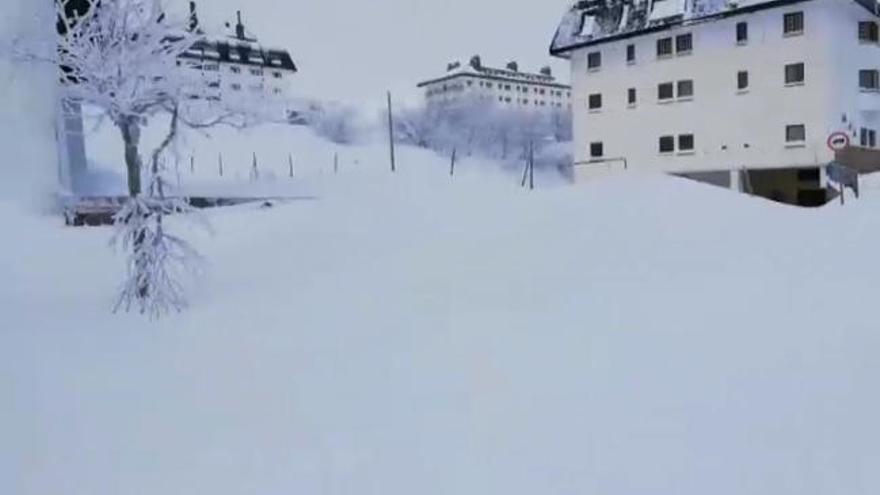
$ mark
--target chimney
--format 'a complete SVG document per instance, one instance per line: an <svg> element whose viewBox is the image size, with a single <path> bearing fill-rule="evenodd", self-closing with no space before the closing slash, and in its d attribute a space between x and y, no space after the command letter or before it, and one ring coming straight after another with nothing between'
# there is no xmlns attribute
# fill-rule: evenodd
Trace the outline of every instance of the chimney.
<svg viewBox="0 0 880 495"><path fill-rule="evenodd" d="M454 70L459 69L461 65L460 62L456 61L457 62L452 62L447 65L447 72L450 72Z"/></svg>
<svg viewBox="0 0 880 495"><path fill-rule="evenodd" d="M470 63L471 67L478 70L482 68L482 66L481 59L479 55L476 55L471 58Z"/></svg>
<svg viewBox="0 0 880 495"><path fill-rule="evenodd" d="M194 32L198 30L199 26L199 22L197 12L196 1L191 1L189 5L190 6L189 27L189 31Z"/></svg>
<svg viewBox="0 0 880 495"><path fill-rule="evenodd" d="M518 63L514 61L512 61L508 63L506 67L510 70L514 72L518 72Z"/></svg>
<svg viewBox="0 0 880 495"><path fill-rule="evenodd" d="M552 70L550 66L546 66L541 68L540 73L545 76L552 77Z"/></svg>
<svg viewBox="0 0 880 495"><path fill-rule="evenodd" d="M242 17L240 9L237 13L236 36L239 40L246 40L245 31L245 27L242 22Z"/></svg>

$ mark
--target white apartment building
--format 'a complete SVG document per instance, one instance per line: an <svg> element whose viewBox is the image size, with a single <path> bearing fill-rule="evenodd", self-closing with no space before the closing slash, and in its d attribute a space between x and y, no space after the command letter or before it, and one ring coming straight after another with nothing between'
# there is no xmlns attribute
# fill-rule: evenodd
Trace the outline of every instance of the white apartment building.
<svg viewBox="0 0 880 495"><path fill-rule="evenodd" d="M551 47L552 54L572 61L575 175L583 178L625 169L669 172L743 190L788 203L816 206L826 200L827 183L824 166L836 159L863 169L879 165L877 131L880 127L880 45L878 41L878 7L874 0L589 0L576 2L564 17ZM830 135L843 132L852 145L840 151L832 151L828 144Z"/></svg>
<svg viewBox="0 0 880 495"><path fill-rule="evenodd" d="M227 37L219 39L210 39L197 43L182 55L178 65L200 71L202 79L208 87L208 100L221 101L229 105L255 108L260 107L280 118L286 117L290 111L291 98L290 91L291 80L298 70L288 50L262 46L255 37L247 32L239 10L234 31ZM198 20L195 9L195 3L191 1L191 29L198 29Z"/></svg>
<svg viewBox="0 0 880 495"><path fill-rule="evenodd" d="M511 62L503 69L487 67L483 65L479 56L473 56L467 65L456 62L448 64L446 73L440 77L419 83L418 87L424 90L426 105L445 105L478 101L491 102L504 107L540 111L567 110L571 108L571 86L559 83L553 75L550 67L543 67L539 73L520 72L517 62Z"/></svg>

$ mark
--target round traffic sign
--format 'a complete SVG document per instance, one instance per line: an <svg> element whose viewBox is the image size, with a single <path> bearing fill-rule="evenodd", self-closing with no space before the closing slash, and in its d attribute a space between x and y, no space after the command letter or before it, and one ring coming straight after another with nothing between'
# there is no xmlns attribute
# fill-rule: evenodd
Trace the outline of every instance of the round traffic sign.
<svg viewBox="0 0 880 495"><path fill-rule="evenodd" d="M838 151L842 150L846 148L850 145L850 138L848 134L844 132L835 132L830 134L827 141L827 146L833 151Z"/></svg>

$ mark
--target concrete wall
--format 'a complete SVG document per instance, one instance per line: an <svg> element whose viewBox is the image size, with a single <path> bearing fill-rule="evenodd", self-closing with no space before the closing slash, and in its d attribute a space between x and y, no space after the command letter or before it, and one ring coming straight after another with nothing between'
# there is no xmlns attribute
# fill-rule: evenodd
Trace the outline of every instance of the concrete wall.
<svg viewBox="0 0 880 495"><path fill-rule="evenodd" d="M805 166L826 163L834 157L825 145L828 134L841 129L840 115L843 108L854 108L851 103L838 102L831 98L840 83L831 67L841 47L829 41L846 31L849 39L857 41L857 26L851 18L852 8L844 15L839 14L842 4L858 9L853 2L836 0L815 0L807 2L702 23L581 49L573 53L572 68L575 145L574 154L576 161L589 160L590 142L603 142L605 157L626 157L632 171L686 172L708 170ZM692 54L657 60L656 39L692 32L693 48ZM694 97L687 101L658 102L657 85L686 79L694 80ZM658 144L660 135L694 134L695 150L691 153L660 154ZM804 35L783 37L783 14L795 11L805 12ZM805 63L805 85L787 87L784 82L784 65L799 62ZM805 124L807 137L803 146L788 146L785 141L785 127L789 124ZM602 68L588 73L586 66L588 52L602 51ZM603 108L597 112L587 111L587 97L594 92L603 94ZM736 23L748 21L749 41L742 45L736 43ZM749 71L749 90L737 91L737 72L741 70ZM626 63L627 44L636 44L636 64ZM636 88L638 100L631 108L627 103L627 88ZM578 176L591 176L590 170L579 170ZM857 73L846 76L857 84Z"/></svg>
<svg viewBox="0 0 880 495"><path fill-rule="evenodd" d="M0 199L22 200L32 204L41 203L48 198L58 183L58 150L55 137L56 115L56 70L49 65L25 64L16 62L9 50L15 40L30 41L54 35L53 9L51 0L4 0L4 14L0 18L0 131Z"/></svg>

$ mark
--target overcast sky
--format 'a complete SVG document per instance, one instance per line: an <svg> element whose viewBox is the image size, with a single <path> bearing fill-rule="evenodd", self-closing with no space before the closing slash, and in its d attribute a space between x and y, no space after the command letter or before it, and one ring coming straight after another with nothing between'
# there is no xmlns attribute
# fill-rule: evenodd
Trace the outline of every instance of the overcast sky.
<svg viewBox="0 0 880 495"><path fill-rule="evenodd" d="M567 66L547 55L550 40L570 0L199 0L201 18L210 25L221 26L224 20L233 20L237 9L242 9L247 27L266 44L277 44L289 49L301 70L295 89L307 95L351 101L380 99L389 88L402 97L415 94L415 85L421 80L441 75L450 61L480 53L486 65L502 65L511 60L517 60L523 70L536 70L545 65L552 65L556 74L568 83Z"/></svg>

